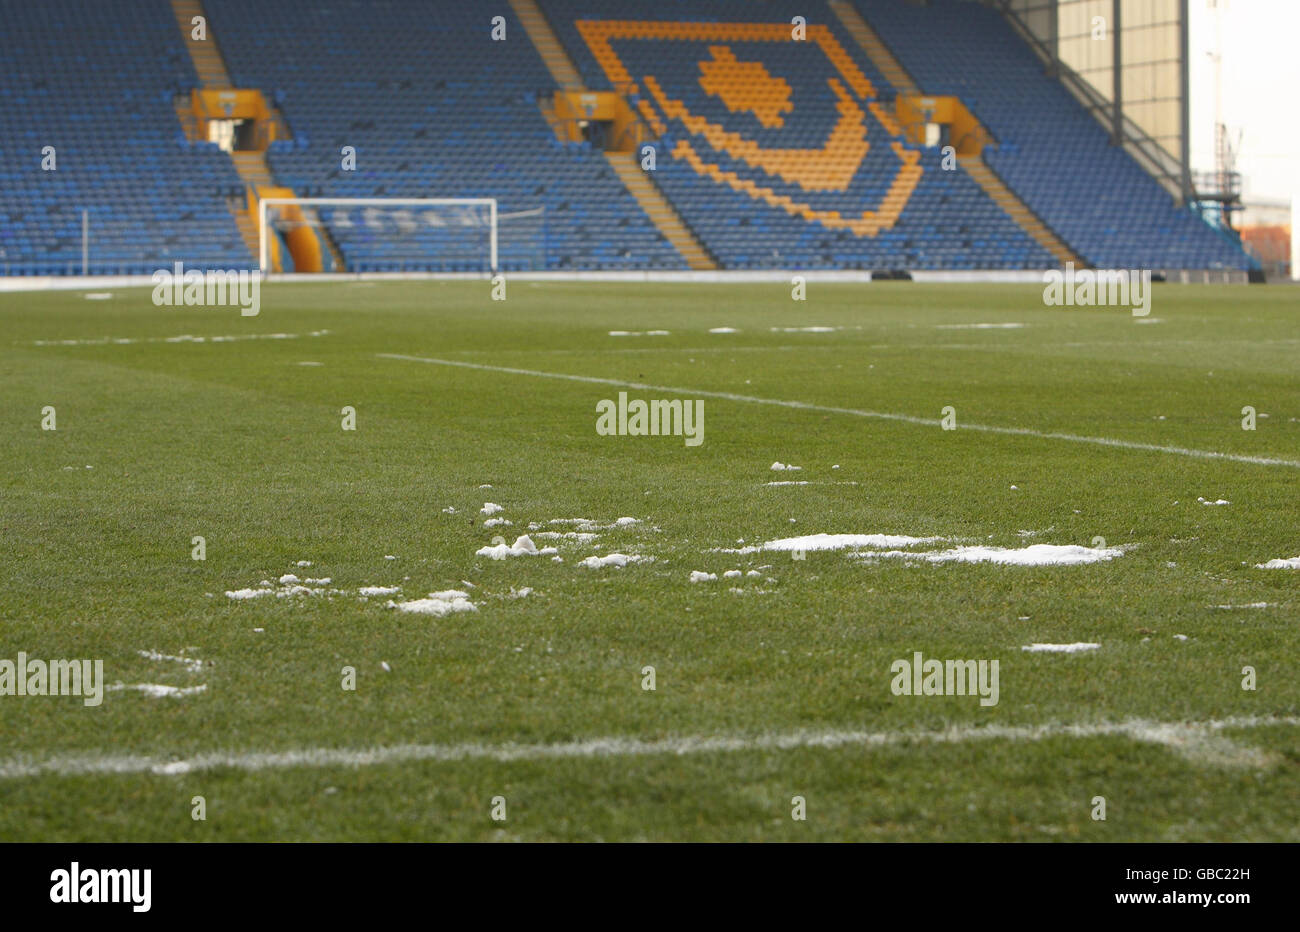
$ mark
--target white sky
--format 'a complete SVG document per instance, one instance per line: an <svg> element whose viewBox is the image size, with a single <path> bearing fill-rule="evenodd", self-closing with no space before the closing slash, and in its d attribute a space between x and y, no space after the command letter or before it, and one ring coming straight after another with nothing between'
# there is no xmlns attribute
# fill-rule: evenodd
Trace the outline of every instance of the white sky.
<svg viewBox="0 0 1300 932"><path fill-rule="evenodd" d="M1245 199L1289 201L1300 196L1300 52L1300 0L1216 0L1226 5L1222 16L1222 64L1223 118L1234 138L1241 131L1236 169L1242 173ZM1212 0L1190 0L1190 23L1192 163L1194 170L1212 171L1214 164L1215 68L1209 53L1215 49L1216 16Z"/></svg>

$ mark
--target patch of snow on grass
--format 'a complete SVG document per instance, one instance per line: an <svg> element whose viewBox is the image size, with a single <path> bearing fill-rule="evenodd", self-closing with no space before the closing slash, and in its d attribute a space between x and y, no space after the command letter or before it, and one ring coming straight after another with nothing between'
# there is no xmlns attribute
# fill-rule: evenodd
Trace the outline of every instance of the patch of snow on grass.
<svg viewBox="0 0 1300 932"><path fill-rule="evenodd" d="M198 694L206 691L206 684L183 688L162 684L124 684L119 682L105 688L109 691L117 691L132 690L140 692L151 698L161 698L165 697L178 698Z"/></svg>
<svg viewBox="0 0 1300 932"><path fill-rule="evenodd" d="M476 552L476 556L485 556L495 560L502 560L512 556L557 554L558 550L554 547L538 548L528 535L522 535L516 539L513 545L500 544L481 548Z"/></svg>
<svg viewBox="0 0 1300 932"><path fill-rule="evenodd" d="M1066 644L1032 643L1026 646L1022 646L1021 651L1028 652L1075 653L1099 649L1101 645L1098 643L1086 642L1077 642Z"/></svg>
<svg viewBox="0 0 1300 932"><path fill-rule="evenodd" d="M1269 569L1300 569L1300 556L1287 559L1278 558L1270 560L1264 563L1256 565L1256 568Z"/></svg>
<svg viewBox="0 0 1300 932"><path fill-rule="evenodd" d="M480 513L486 516L490 516L495 514L504 510L503 507L495 503L488 502L483 505Z"/></svg>
<svg viewBox="0 0 1300 932"><path fill-rule="evenodd" d="M691 571L689 578L690 582L695 583L705 581L712 581L718 579L716 574L699 571Z"/></svg>
<svg viewBox="0 0 1300 932"><path fill-rule="evenodd" d="M793 465L788 465L777 461L770 466L770 471L797 471L802 470L802 467Z"/></svg>
<svg viewBox="0 0 1300 932"><path fill-rule="evenodd" d="M616 552L601 556L592 556L580 561L578 565L594 569L598 569L609 566L613 566L621 568L629 563L644 562L646 558L636 555L630 555Z"/></svg>
<svg viewBox="0 0 1300 932"><path fill-rule="evenodd" d="M388 607L407 613L430 615L440 617L453 613L477 611L477 607L470 601L466 592L459 590L446 590L430 593L427 598L398 603L390 600Z"/></svg>

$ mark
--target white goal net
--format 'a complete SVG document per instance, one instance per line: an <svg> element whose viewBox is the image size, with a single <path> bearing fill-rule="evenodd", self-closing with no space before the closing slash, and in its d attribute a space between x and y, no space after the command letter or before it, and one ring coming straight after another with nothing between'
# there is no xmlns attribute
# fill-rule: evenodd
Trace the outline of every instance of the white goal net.
<svg viewBox="0 0 1300 932"><path fill-rule="evenodd" d="M445 198L313 198L270 197L261 199L258 210L259 268L266 272L463 272L477 273L546 267L546 223L544 206L502 213L495 199Z"/></svg>

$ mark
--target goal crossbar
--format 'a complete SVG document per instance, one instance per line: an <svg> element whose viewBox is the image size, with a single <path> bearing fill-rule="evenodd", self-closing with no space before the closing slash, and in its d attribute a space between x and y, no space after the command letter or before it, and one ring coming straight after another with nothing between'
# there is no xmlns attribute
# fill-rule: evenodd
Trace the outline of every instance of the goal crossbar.
<svg viewBox="0 0 1300 932"><path fill-rule="evenodd" d="M267 229L268 207L282 205L295 205L305 207L351 206L362 207L431 206L486 206L489 210L489 261L491 270L495 273L498 268L498 204L496 198L383 198L268 197L259 199L259 268L264 275L269 272L270 261Z"/></svg>

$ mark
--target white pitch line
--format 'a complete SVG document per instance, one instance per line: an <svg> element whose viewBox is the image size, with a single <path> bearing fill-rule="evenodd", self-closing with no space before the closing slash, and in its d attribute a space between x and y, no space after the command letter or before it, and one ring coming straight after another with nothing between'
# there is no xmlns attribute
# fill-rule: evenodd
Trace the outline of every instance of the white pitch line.
<svg viewBox="0 0 1300 932"><path fill-rule="evenodd" d="M1300 716L1250 716L1200 722L1160 722L1145 720L1083 724L1048 724L1025 726L957 726L931 731L872 732L843 730L801 731L761 735L717 735L687 736L651 741L630 737L603 737L552 744L410 744L356 749L310 748L277 752L207 753L179 761L146 756L58 755L37 759L26 755L0 760L0 779L19 779L49 775L62 776L151 774L180 775L226 768L250 772L296 768L363 767L416 762L447 762L485 760L507 763L517 761L778 751L802 748L881 747L915 744L949 744L983 740L1038 741L1053 738L1123 737L1170 748L1195 763L1224 766L1269 766L1275 756L1257 749L1239 747L1218 733L1225 729L1300 725Z"/></svg>
<svg viewBox="0 0 1300 932"><path fill-rule="evenodd" d="M485 371L594 384L680 395L717 398L731 401L899 422L933 427L939 425L939 420L902 414L838 407L699 389L657 385L605 378L567 374L391 353L379 353L376 357ZM1033 429L962 423L957 429L1013 436L1021 436L1183 456L1201 459L1221 460L1268 466L1281 466L1300 469L1300 461L1194 449L1107 438L1041 431Z"/></svg>

